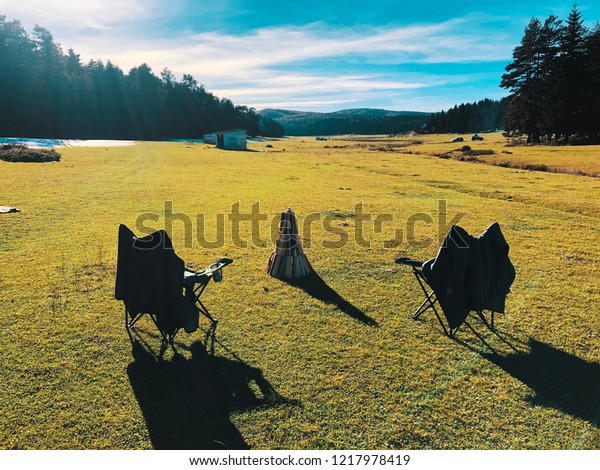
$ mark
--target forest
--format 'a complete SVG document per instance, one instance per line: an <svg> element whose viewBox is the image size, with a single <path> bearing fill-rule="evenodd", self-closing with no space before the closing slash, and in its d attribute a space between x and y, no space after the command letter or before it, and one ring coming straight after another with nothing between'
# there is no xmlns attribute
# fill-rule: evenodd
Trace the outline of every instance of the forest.
<svg viewBox="0 0 600 470"><path fill-rule="evenodd" d="M260 116L279 122L284 128L287 135L304 136L323 135L360 134L396 134L411 131L421 131L429 115L423 112L396 111L368 108L356 108L327 113L273 109L264 109L259 112Z"/></svg>
<svg viewBox="0 0 600 470"><path fill-rule="evenodd" d="M533 17L526 28L520 44L514 49L512 62L507 65L500 86L509 90L509 105L504 119L506 130L516 134L526 135L528 143L552 142L561 143L592 143L600 141L600 24L591 29L586 27L581 12L574 6L565 22L552 15L543 21Z"/></svg>
<svg viewBox="0 0 600 470"><path fill-rule="evenodd" d="M445 111L431 114L425 125L423 133L458 133L479 132L502 129L504 128L504 118L509 102L508 100L497 101L495 100L485 99L475 103L463 103Z"/></svg>
<svg viewBox="0 0 600 470"><path fill-rule="evenodd" d="M157 77L147 64L142 64L125 73L109 61L91 60L83 65L80 55L70 48L65 54L48 30L36 24L30 36L18 20L8 21L4 15L0 15L0 101L0 135L15 137L154 140L173 138L199 138L205 133L221 129L240 128L247 129L249 135L284 135L280 124L258 116L253 108L235 105L228 99L220 99L209 92L192 76L186 73L179 81L170 70L164 68Z"/></svg>

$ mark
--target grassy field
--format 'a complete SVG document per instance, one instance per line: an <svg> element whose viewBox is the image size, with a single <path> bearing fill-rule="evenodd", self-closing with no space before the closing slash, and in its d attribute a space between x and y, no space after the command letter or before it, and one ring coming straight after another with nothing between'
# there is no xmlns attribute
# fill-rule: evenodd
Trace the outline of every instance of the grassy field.
<svg viewBox="0 0 600 470"><path fill-rule="evenodd" d="M464 145L447 143L453 136L416 136L395 139L343 138L323 142L305 137L249 144L256 152L226 152L202 144L144 143L118 148L65 148L61 163L23 164L0 162L0 204L18 207L22 213L0 215L0 448L61 449L232 448L289 449L600 449L600 389L600 179L588 176L531 171L437 157ZM123 304L113 299L118 225L123 222L136 231L142 215L148 228L169 228L178 256L201 267L226 254L236 261L225 270L223 284L210 286L203 298L219 319L212 355L204 318L199 332L177 335L176 354L169 349L158 363L148 349L157 350L161 342L150 322L144 322L132 343L123 325ZM510 245L517 276L494 334L474 319L460 329L456 340L445 337L432 314L414 322L409 315L420 303L419 289L410 271L392 263L399 254L426 260L434 255L451 219L476 236L497 220ZM270 224L287 206L295 209L300 225L311 216L311 230L304 233L307 255L324 284L303 288L271 278L264 272L272 248ZM600 173L599 147L506 147L500 134L485 134L482 142L464 144L494 153L479 159L539 165L592 174ZM253 232L250 223L241 222L240 237L248 246L235 242L228 216L238 203L241 212L249 212L256 202L267 216ZM210 249L198 242L198 234L215 241L220 213L225 217L224 246ZM355 234L358 211L371 215L360 244Z"/></svg>

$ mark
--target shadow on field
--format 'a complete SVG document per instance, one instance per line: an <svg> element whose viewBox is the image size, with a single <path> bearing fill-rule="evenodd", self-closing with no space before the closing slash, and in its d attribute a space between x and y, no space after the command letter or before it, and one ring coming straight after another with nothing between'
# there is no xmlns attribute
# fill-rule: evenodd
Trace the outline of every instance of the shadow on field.
<svg viewBox="0 0 600 470"><path fill-rule="evenodd" d="M293 286L301 289L314 298L328 304L333 304L344 313L357 320L369 326L378 326L378 323L355 306L342 297L332 288L315 272L314 272L303 277L295 279L285 279L284 281Z"/></svg>
<svg viewBox="0 0 600 470"><path fill-rule="evenodd" d="M530 398L530 402L534 405L554 408L578 418L584 419L597 428L600 421L600 364L587 361L543 343L530 338L528 344L529 348L528 352L517 352L507 355L481 353L482 356L498 366L533 390L536 394Z"/></svg>
<svg viewBox="0 0 600 470"><path fill-rule="evenodd" d="M169 361L157 360L156 356L135 339L132 343L133 362L127 368L129 379L147 424L152 444L155 449L249 449L248 444L230 419L230 414L256 408L291 403L280 396L263 376L261 371L242 362L208 354L200 341L190 346L191 355L189 359L178 353Z"/></svg>

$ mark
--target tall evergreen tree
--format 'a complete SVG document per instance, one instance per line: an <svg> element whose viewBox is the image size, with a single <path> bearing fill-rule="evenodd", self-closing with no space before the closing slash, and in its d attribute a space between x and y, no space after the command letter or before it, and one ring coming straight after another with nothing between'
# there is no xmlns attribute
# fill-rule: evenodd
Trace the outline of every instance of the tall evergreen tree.
<svg viewBox="0 0 600 470"><path fill-rule="evenodd" d="M0 103L2 103L2 111L0 115L0 128L5 135L14 136L20 135L20 127L28 118L30 109L34 106L30 92L35 87L33 74L34 68L34 46L27 33L20 22L16 20L6 21L5 15L0 15Z"/></svg>
<svg viewBox="0 0 600 470"><path fill-rule="evenodd" d="M587 92L590 84L586 61L586 38L589 32L584 25L581 13L574 5L565 24L561 31L559 44L560 56L556 64L555 77L555 82L558 105L556 118L557 124L557 134L566 138L574 134L584 132L587 125L586 109L588 101Z"/></svg>
<svg viewBox="0 0 600 470"><path fill-rule="evenodd" d="M509 89L511 104L505 118L506 128L526 133L528 143L539 143L542 135L551 134L554 121L553 116L557 108L555 87L551 79L551 72L555 64L558 53L558 44L560 37L560 22L555 16L551 16L543 23L536 18L532 19L525 29L521 44L513 50L513 61L506 66L506 72L502 77L500 86Z"/></svg>
<svg viewBox="0 0 600 470"><path fill-rule="evenodd" d="M586 92L586 116L589 129L590 137L596 141L600 140L600 24L596 24L595 28L592 30L586 39L586 58L585 62L587 69L586 73L588 77L588 86Z"/></svg>

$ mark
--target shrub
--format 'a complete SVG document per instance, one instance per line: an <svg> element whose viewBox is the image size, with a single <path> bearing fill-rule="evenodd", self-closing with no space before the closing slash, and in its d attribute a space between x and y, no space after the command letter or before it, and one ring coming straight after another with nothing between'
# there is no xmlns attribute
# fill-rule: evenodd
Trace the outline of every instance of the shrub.
<svg viewBox="0 0 600 470"><path fill-rule="evenodd" d="M53 149L34 149L19 145L5 144L0 147L0 159L9 162L55 162L60 161L61 155Z"/></svg>

